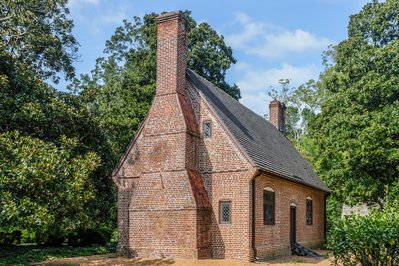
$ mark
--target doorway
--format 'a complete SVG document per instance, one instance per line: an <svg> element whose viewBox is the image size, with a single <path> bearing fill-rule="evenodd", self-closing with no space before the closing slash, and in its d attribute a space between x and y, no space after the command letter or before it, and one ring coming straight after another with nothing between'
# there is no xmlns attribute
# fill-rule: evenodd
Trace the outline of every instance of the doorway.
<svg viewBox="0 0 399 266"><path fill-rule="evenodd" d="M290 206L290 243L296 243L296 207L292 206Z"/></svg>

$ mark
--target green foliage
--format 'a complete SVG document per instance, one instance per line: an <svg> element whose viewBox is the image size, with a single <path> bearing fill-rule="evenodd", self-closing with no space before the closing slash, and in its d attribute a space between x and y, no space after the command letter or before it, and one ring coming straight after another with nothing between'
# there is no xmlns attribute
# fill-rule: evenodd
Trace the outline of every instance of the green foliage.
<svg viewBox="0 0 399 266"><path fill-rule="evenodd" d="M367 216L362 216L355 214L346 217L335 224L330 234L329 246L333 251L335 265L370 265L393 266L399 264L399 208L398 204L392 205L388 204L383 210L374 210Z"/></svg>
<svg viewBox="0 0 399 266"><path fill-rule="evenodd" d="M319 110L324 97L323 91L318 88L318 84L313 80L309 80L307 83L303 84L297 88L294 87L290 88L290 79L280 79L278 83L282 84L280 89L272 88L267 92L269 96L282 102L286 105L286 130L285 135L293 142L296 147L303 155L309 159L311 155L312 141L307 135L307 131L308 123L312 121L317 111Z"/></svg>
<svg viewBox="0 0 399 266"><path fill-rule="evenodd" d="M339 201L354 204L361 202L381 204L381 199L385 198L386 194L397 197L399 185L399 77L399 42L397 42L399 17L399 0L388 0L381 3L374 1L363 8L361 12L352 16L349 25L349 35L348 39L331 48L325 55L326 69L320 78L319 88L324 91L325 99L322 105L321 111L316 117L311 125L310 134L316 146L314 158L319 173L334 192ZM385 191L385 185L390 189Z"/></svg>
<svg viewBox="0 0 399 266"><path fill-rule="evenodd" d="M1 226L0 228L0 246L3 245L10 245L19 243L21 238L22 233L21 231L17 229L12 227L8 227L7 229L1 229Z"/></svg>
<svg viewBox="0 0 399 266"><path fill-rule="evenodd" d="M188 46L188 67L207 79L236 99L241 98L240 91L237 85L235 84L231 86L225 82L226 71L231 65L236 63L236 60L233 56L232 49L225 44L223 36L219 36L215 30L208 24L204 22L197 25L192 22L192 28L189 32L188 39L189 39ZM188 11L185 15L189 16Z"/></svg>
<svg viewBox="0 0 399 266"><path fill-rule="evenodd" d="M95 198L94 187L89 177L91 172L98 166L100 159L95 153L89 152L83 156L76 153L75 149L78 143L76 139L61 138L59 146L27 136L22 136L16 132L0 134L0 204L1 208L0 223L0 228L20 228L35 233L37 240L45 241L50 236L61 236L70 231L90 223L90 215L84 211L85 204Z"/></svg>
<svg viewBox="0 0 399 266"><path fill-rule="evenodd" d="M90 75L84 75L74 81L72 87L80 92L81 99L86 105L91 115L97 117L102 130L114 154L119 157L138 129L149 109L155 92L156 56L156 27L155 18L158 14L152 13L146 15L141 19L135 16L132 21L123 20L124 25L117 28L113 36L106 43L105 53L110 55L106 58L98 58L95 68ZM240 98L240 91L236 85L231 86L226 83L225 78L226 70L236 61L232 54L231 48L226 45L222 36L218 35L207 23L197 24L186 10L185 14L188 21L188 66L224 90L236 99Z"/></svg>
<svg viewBox="0 0 399 266"><path fill-rule="evenodd" d="M0 20L2 33L0 47L0 134L2 138L3 152L12 157L7 159L6 154L0 157L1 170L0 184L6 186L0 199L10 205L0 204L1 221L0 232L8 232L13 228L22 233L20 241L25 242L49 240L53 242L63 237L70 231L80 227L88 227L97 228L101 225L111 227L115 226L115 189L109 176L116 162L115 156L107 143L96 118L89 113L79 97L70 93L59 92L44 82L47 77L57 81L57 75L61 70L68 79L73 75L72 63L76 49L76 42L71 34L72 22L66 18L68 11L65 7L65 1L0 1ZM71 184L56 184L70 176L70 181L76 183L77 189L75 193ZM71 204L64 213L55 209L68 196L64 204ZM59 202L55 199L44 200L46 194L60 195ZM30 148L40 154L35 158L24 157L26 152L30 156ZM88 184L91 190L86 195L82 195L82 190ZM13 41L16 30L21 31L21 35L17 40ZM9 154L11 140L16 140L12 147L15 154ZM15 177L10 169L18 170L19 176ZM22 165L14 165L17 159L23 161ZM56 218L61 221L59 225L55 224ZM36 187L40 187L43 191L35 191ZM37 208L37 214L33 214L33 208ZM54 209L46 205L54 204ZM10 223L10 215L15 218ZM84 183L79 185L78 178ZM61 188L70 189L62 192ZM57 168L61 171L58 177Z"/></svg>
<svg viewBox="0 0 399 266"><path fill-rule="evenodd" d="M115 248L110 246L102 246L78 247L60 247L56 248L50 247L28 246L23 246L19 247L0 247L0 266L13 265L27 265L31 263L44 261L48 259L59 258L75 257L80 256L86 256L109 253L115 251Z"/></svg>
<svg viewBox="0 0 399 266"><path fill-rule="evenodd" d="M71 62L76 58L77 48L78 44L72 34L73 22L66 17L69 12L66 6L68 0L32 0L28 1L22 0L2 0L0 3L0 49L1 53L7 53L17 61L21 69L26 68L35 72L41 79L51 78L57 83L59 79L58 72L64 72L67 78L72 78L74 74L74 69Z"/></svg>
<svg viewBox="0 0 399 266"><path fill-rule="evenodd" d="M103 230L96 228L98 229L80 229L73 232L68 235L68 240L67 242L69 246L88 246L93 244L104 245L106 244L110 241L112 233L109 229L105 228L101 229Z"/></svg>
<svg viewBox="0 0 399 266"><path fill-rule="evenodd" d="M101 162L86 175L90 177L95 196L82 206L80 215L91 216L93 223L105 223L111 226L115 221L115 214L114 204L115 194L114 187L109 177L116 160L106 142L95 118L90 115L86 109L80 102L79 98L70 93L61 93L50 87L38 78L35 72L26 69L21 70L13 57L6 57L0 63L0 75L8 86L0 87L0 132L17 132L35 139L44 141L46 146L53 144L59 147L63 147L63 136L76 142L73 150L76 155L85 156L94 153L101 158ZM12 168L12 161L3 161L5 167ZM60 165L60 168L68 169L70 161L59 161L65 163L65 167ZM31 227L19 227L20 231ZM30 160L27 167L33 167ZM10 194L17 193L11 189ZM0 176L1 180L7 176ZM36 241L34 237L29 239ZM31 233L35 232L29 229Z"/></svg>

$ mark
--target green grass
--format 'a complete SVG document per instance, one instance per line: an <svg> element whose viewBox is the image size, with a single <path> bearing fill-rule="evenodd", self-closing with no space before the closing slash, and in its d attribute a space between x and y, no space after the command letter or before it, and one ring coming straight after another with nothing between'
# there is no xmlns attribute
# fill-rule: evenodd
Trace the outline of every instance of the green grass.
<svg viewBox="0 0 399 266"><path fill-rule="evenodd" d="M108 253L116 251L114 247L106 246L75 247L69 247L65 246L59 247L52 247L30 246L16 246L14 247L0 247L0 266L11 265L27 265L36 262L40 262L52 258L61 258L68 257L85 256Z"/></svg>

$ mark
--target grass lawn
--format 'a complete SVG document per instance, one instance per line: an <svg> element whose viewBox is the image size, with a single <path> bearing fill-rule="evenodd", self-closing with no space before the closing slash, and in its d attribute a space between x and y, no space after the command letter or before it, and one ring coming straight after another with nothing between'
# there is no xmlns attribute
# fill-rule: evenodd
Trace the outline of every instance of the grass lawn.
<svg viewBox="0 0 399 266"><path fill-rule="evenodd" d="M66 247L68 246L57 247L26 246L4 247L0 247L0 266L9 265L26 265L35 262L39 262L44 261L49 259L60 258L83 256L88 256L92 255L109 253L115 251L114 247L101 246L79 247Z"/></svg>

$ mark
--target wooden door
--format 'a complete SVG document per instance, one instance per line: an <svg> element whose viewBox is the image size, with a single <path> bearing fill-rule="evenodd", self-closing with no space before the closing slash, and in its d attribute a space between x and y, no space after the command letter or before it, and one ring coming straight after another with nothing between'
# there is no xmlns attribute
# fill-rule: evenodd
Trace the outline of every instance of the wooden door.
<svg viewBox="0 0 399 266"><path fill-rule="evenodd" d="M290 206L290 242L292 243L296 243L296 207L292 206Z"/></svg>

